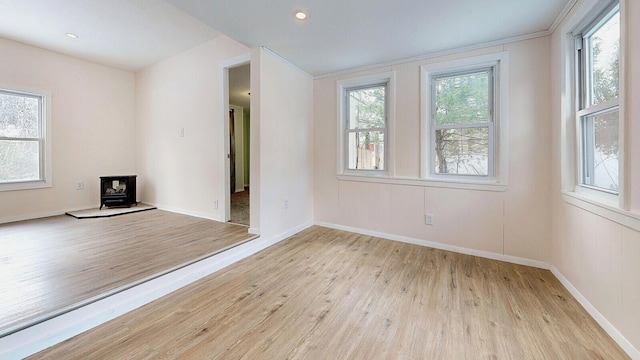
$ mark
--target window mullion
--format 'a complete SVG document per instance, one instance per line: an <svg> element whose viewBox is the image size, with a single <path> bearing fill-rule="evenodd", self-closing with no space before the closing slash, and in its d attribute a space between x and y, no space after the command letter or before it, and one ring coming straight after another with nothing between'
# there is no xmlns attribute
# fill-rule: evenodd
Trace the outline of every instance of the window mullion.
<svg viewBox="0 0 640 360"><path fill-rule="evenodd" d="M382 127L380 128L374 128L350 129L346 129L348 133L365 132L385 131L386 131L386 127Z"/></svg>
<svg viewBox="0 0 640 360"><path fill-rule="evenodd" d="M619 106L619 98L615 98L604 102L588 107L577 112L577 116L580 117L586 116L598 113L606 112L608 110L616 110Z"/></svg>
<svg viewBox="0 0 640 360"><path fill-rule="evenodd" d="M21 137L6 137L0 136L0 141L39 141L43 138L39 138Z"/></svg>
<svg viewBox="0 0 640 360"><path fill-rule="evenodd" d="M434 130L439 130L456 129L454 130L460 129L464 129L485 128L489 128L491 123L487 122L486 123L482 123L462 124L438 125L434 126Z"/></svg>

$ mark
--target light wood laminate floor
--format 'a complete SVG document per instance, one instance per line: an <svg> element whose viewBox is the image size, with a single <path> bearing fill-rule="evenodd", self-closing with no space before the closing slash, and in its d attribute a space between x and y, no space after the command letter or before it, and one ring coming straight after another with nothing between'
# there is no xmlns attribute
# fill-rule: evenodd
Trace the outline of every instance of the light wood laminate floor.
<svg viewBox="0 0 640 360"><path fill-rule="evenodd" d="M134 311L33 356L33 359L417 359L624 359L626 355L548 271L318 227L313 227L257 254Z"/></svg>
<svg viewBox="0 0 640 360"><path fill-rule="evenodd" d="M222 223L159 210L151 210L112 217L88 219L77 219L66 215L0 225L0 334L5 334L60 311L157 275L246 241L254 236L247 233L247 227Z"/></svg>

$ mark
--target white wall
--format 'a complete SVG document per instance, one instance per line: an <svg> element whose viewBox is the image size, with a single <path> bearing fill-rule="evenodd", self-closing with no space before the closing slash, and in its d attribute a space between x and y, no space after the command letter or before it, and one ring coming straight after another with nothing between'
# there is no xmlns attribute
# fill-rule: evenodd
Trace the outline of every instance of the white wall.
<svg viewBox="0 0 640 360"><path fill-rule="evenodd" d="M224 60L250 52L245 46L226 36L220 36L215 39L161 62L136 74L136 167L142 182L143 190L139 197L146 201L167 209L223 221L224 185L224 175L222 171L227 152L224 148L224 121L228 122L228 115L224 116L225 104L221 103L222 95L220 63ZM214 200L219 202L219 208L214 210ZM182 128L184 128L184 137L180 137Z"/></svg>
<svg viewBox="0 0 640 360"><path fill-rule="evenodd" d="M311 76L264 49L255 49L252 54L251 145L251 162L252 166L251 183L251 227L256 227L254 216L254 207L259 206L260 212L258 220L261 237L270 238L310 224L313 220L313 155L314 147L312 131L313 115L313 80ZM255 171L255 163L259 163L259 173ZM288 200L288 208L284 208L284 199ZM259 87L258 93L252 90ZM258 147L259 151L255 151L254 145Z"/></svg>
<svg viewBox="0 0 640 360"><path fill-rule="evenodd" d="M440 243L448 245L545 262L550 261L550 203L549 188L550 150L547 140L550 134L549 109L549 79L550 37L543 37L440 58L378 68L360 73L314 80L314 137L315 159L314 213L316 221ZM345 78L394 70L396 74L395 161L396 176L418 178L420 174L420 65L499 51L509 51L509 186L505 192L482 191L348 181L339 181L336 177L337 156L336 81ZM424 213L434 214L434 226L424 225Z"/></svg>
<svg viewBox="0 0 640 360"><path fill-rule="evenodd" d="M0 84L51 91L52 95L52 148L53 188L0 192L0 223L29 218L60 214L70 210L100 206L99 176L135 174L135 137L134 128L135 79L133 73L115 69L12 41L0 38ZM84 190L75 190L77 181L84 181Z"/></svg>
<svg viewBox="0 0 640 360"><path fill-rule="evenodd" d="M584 297L636 350L640 348L640 263L640 232L611 220L606 216L602 216L568 203L571 198L561 194L563 187L561 183L563 166L568 173L575 170L565 159L566 145L561 141L570 127L575 127L575 121L570 109L572 96L565 83L569 83L565 49L570 49L570 33L572 24L578 22L596 1L582 0L573 10L553 35L552 42L552 127L553 160L552 173L552 264ZM627 122L630 127L627 132L627 150L629 165L628 187L631 193L629 197L631 214L640 215L640 166L637 160L640 156L640 104L637 100L640 96L640 44L637 40L640 36L640 2L633 0L621 0L623 20L627 27L627 66L625 79L627 86L626 100Z"/></svg>

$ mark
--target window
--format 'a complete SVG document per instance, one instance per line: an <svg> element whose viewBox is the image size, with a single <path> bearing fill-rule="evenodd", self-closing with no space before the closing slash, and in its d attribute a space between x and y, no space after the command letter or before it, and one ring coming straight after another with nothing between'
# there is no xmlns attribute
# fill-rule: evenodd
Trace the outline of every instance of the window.
<svg viewBox="0 0 640 360"><path fill-rule="evenodd" d="M423 141L425 145L423 149L425 169L423 173L423 177L441 181L506 183L506 93L506 52L442 63L424 65L422 82L423 90L423 120L424 124Z"/></svg>
<svg viewBox="0 0 640 360"><path fill-rule="evenodd" d="M347 126L345 128L347 143L347 170L385 170L384 146L386 134L386 93L387 83L359 88L348 88L345 93Z"/></svg>
<svg viewBox="0 0 640 360"><path fill-rule="evenodd" d="M492 68L467 71L456 74L447 74L435 76L431 80L433 92L432 101L432 141L435 149L432 163L434 174L450 174L484 176L493 175L493 152L490 145L494 143L492 90L493 86L493 72Z"/></svg>
<svg viewBox="0 0 640 360"><path fill-rule="evenodd" d="M619 146L620 44L620 18L619 7L617 3L609 7L575 37L576 42L577 96L577 115L579 154L579 186L617 195L619 191L619 176L620 160Z"/></svg>
<svg viewBox="0 0 640 360"><path fill-rule="evenodd" d="M48 103L50 96L43 93L27 92L14 90L0 89L0 190L12 190L39 187L51 186L51 175L48 137L49 123Z"/></svg>
<svg viewBox="0 0 640 360"><path fill-rule="evenodd" d="M568 35L559 37L560 53L560 83L559 96L561 116L560 121L560 152L561 188L564 201L594 214L636 230L640 229L640 223L637 208L633 207L634 201L626 191L634 190L637 184L624 181L625 165L632 161L624 149L634 142L633 133L626 133L631 121L625 108L626 101L634 101L625 92L625 72L624 59L630 58L625 45L630 41L625 26L625 7L618 0L606 0L577 6L559 32Z"/></svg>
<svg viewBox="0 0 640 360"><path fill-rule="evenodd" d="M347 80L338 82L340 130L340 146L339 173L382 175L389 175L389 135L392 94L393 73L386 73L369 77Z"/></svg>

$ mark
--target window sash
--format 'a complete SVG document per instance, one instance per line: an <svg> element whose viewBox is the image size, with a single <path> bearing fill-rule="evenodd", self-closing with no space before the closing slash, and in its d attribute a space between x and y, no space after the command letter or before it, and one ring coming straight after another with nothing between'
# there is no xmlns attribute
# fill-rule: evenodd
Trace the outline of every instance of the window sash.
<svg viewBox="0 0 640 360"><path fill-rule="evenodd" d="M44 95L34 94L25 92L0 89L0 94L37 99L38 103L37 124L37 129L38 137L18 136L0 136L0 141L13 141L36 142L38 143L38 159L39 177L36 179L28 180L12 181L2 182L2 184L13 184L39 182L46 181L46 168L45 164L46 156L45 119L45 106L44 108L45 99Z"/></svg>
<svg viewBox="0 0 640 360"><path fill-rule="evenodd" d="M493 177L495 165L494 163L495 155L495 149L494 151L495 143L494 128L493 121L489 123L477 124L462 126L463 125L451 126L444 126L434 127L431 133L431 143L433 144L434 148L430 166L430 174L439 177L449 177L453 178L457 177L476 178L486 178ZM435 146L437 146L437 130L446 130L453 129L451 130L468 129L482 129L486 128L488 133L487 146L488 157L487 164L487 174L475 174L453 173L439 173L436 171L437 163L437 151L435 150Z"/></svg>
<svg viewBox="0 0 640 360"><path fill-rule="evenodd" d="M576 97L576 118L578 141L578 186L617 196L620 192L592 185L595 180L595 128L593 117L619 111L619 96L593 105L594 90L595 85L592 77L593 71L592 36L613 17L619 12L619 3L615 0L606 8L578 34L574 36L575 41L576 67L576 84L577 88ZM618 185L621 180L618 176ZM620 158L620 148L618 154Z"/></svg>
<svg viewBox="0 0 640 360"><path fill-rule="evenodd" d="M461 177L470 178L488 178L495 177L495 149L496 145L495 122L496 88L495 66L484 67L470 68L465 70L442 73L432 76L430 80L431 92L431 100L430 129L430 142L433 146L429 162L429 174L434 177L451 178ZM436 82L438 79L477 73L488 72L488 121L474 123L437 125L436 118ZM452 129L456 130L463 129L480 129L482 128L488 128L488 167L486 175L468 174L442 173L436 172L437 160L437 153L435 149L436 143L436 131Z"/></svg>
<svg viewBox="0 0 640 360"><path fill-rule="evenodd" d="M389 100L389 81L383 82L376 82L363 85L355 86L344 88L344 125L343 148L345 149L344 154L344 171L353 172L361 172L382 173L387 172L388 162L389 157L387 148L388 136L387 138L388 128ZM351 106L350 92L373 88L384 87L385 91L384 102L384 127L358 128L351 128L350 124ZM382 169L365 169L351 168L349 165L349 160L351 157L351 149L349 145L349 135L353 133L365 133L367 132L381 132L383 136L383 142L384 156Z"/></svg>
<svg viewBox="0 0 640 360"><path fill-rule="evenodd" d="M37 127L38 137L14 137L0 136L0 138L5 139L15 138L20 139L44 139L44 130L43 132L44 124L44 96L42 95L27 93L26 92L14 91L0 89L0 94L18 97L29 98L38 100L38 114Z"/></svg>
<svg viewBox="0 0 640 360"><path fill-rule="evenodd" d="M33 143L37 143L38 149L38 161L37 165L38 173L38 177L34 178L29 178L21 180L13 180L5 181L0 179L0 184L14 184L27 183L40 182L45 181L44 176L44 172L45 168L44 163L44 153L42 149L44 145L44 141L41 139L34 139L16 138L12 139L0 138L0 142L10 142L14 141L16 142Z"/></svg>
<svg viewBox="0 0 640 360"><path fill-rule="evenodd" d="M599 104L593 104L594 86L595 86L592 75L593 66L592 41L592 37L599 30L620 11L618 1L614 1L597 17L585 27L585 29L575 36L576 50L576 70L578 74L577 78L578 92L578 110L582 110Z"/></svg>
<svg viewBox="0 0 640 360"><path fill-rule="evenodd" d="M605 115L617 112L619 113L619 106L617 105L598 111L584 111L582 116L579 116L580 152L580 185L586 187L616 195L620 192L590 184L595 183L595 163L596 143L595 126L594 117L601 115ZM620 180L618 176L618 185ZM618 158L619 156L619 148L618 150Z"/></svg>
<svg viewBox="0 0 640 360"><path fill-rule="evenodd" d="M488 117L487 122L468 123L471 125L476 124L485 124L488 122L493 122L494 118L493 113L495 104L494 99L495 93L494 89L495 87L494 66L487 67L481 67L438 74L432 77L430 82L431 90L431 106L432 112L430 121L432 128L436 126L455 126L456 124L437 125L436 112L436 97L437 93L436 88L436 81L441 79L487 72L488 76L488 100L487 98L488 106Z"/></svg>

